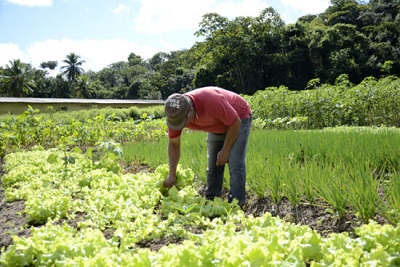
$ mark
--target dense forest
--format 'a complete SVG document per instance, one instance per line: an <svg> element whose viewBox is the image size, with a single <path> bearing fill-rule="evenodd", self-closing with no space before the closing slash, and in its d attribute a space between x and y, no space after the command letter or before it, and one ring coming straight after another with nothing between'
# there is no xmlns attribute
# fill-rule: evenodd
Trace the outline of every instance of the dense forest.
<svg viewBox="0 0 400 267"><path fill-rule="evenodd" d="M164 99L173 92L184 92L201 86L216 85L243 94L252 95L257 91L273 86L285 86L292 90L310 89L321 83L332 84L341 74L346 74L352 83L357 84L367 77L400 76L400 0L371 0L367 3L354 0L331 0L330 5L322 14L302 16L293 24L285 24L280 15L272 8L266 8L256 17L237 17L232 20L215 13L205 14L199 24L199 29L193 34L205 38L188 49L168 52L160 52L147 59L142 58L133 52L127 56L127 61L115 62L96 72L84 69L85 60L75 53L68 54L62 62L50 61L41 63L39 70L15 58L0 69L0 96L62 98L138 99ZM60 65L60 73L54 77L49 75L49 70L53 70Z"/></svg>

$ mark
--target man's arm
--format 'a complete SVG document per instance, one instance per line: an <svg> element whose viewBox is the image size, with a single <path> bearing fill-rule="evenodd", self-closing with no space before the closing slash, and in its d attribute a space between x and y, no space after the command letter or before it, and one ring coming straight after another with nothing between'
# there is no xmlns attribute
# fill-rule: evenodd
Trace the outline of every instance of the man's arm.
<svg viewBox="0 0 400 267"><path fill-rule="evenodd" d="M216 164L217 166L221 166L229 162L229 154L232 146L235 142L239 134L241 126L241 121L239 117L238 117L234 123L234 124L229 127L228 128L226 136L222 150L218 153L217 158Z"/></svg>
<svg viewBox="0 0 400 267"><path fill-rule="evenodd" d="M164 180L163 184L164 186L169 188L175 185L177 181L176 176L177 167L180 157L180 134L178 137L172 138L169 139L168 147L169 165L169 173L168 177Z"/></svg>

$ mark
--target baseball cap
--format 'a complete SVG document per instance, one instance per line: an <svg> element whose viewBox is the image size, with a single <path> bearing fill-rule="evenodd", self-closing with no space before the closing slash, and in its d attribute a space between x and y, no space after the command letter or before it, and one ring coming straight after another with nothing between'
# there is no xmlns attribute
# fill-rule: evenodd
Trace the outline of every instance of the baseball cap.
<svg viewBox="0 0 400 267"><path fill-rule="evenodd" d="M191 101L189 97L185 95L176 93L171 95L167 99L165 103L165 107L166 121L168 128L172 130L182 130L187 122L187 116L189 112L191 105Z"/></svg>

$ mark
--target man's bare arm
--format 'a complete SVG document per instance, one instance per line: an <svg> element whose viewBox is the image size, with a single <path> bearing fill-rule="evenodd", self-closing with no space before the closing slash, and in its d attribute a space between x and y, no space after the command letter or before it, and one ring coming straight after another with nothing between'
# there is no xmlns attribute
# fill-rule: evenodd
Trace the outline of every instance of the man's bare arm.
<svg viewBox="0 0 400 267"><path fill-rule="evenodd" d="M180 136L177 136L179 137L169 139L168 149L169 163L169 174L167 178L165 180L163 184L167 187L171 187L175 185L177 181L176 176L177 167L180 157Z"/></svg>

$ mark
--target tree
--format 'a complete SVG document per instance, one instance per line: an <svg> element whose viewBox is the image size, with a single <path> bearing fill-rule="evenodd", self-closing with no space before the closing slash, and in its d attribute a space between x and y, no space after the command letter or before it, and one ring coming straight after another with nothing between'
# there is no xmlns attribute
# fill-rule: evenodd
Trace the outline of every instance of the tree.
<svg viewBox="0 0 400 267"><path fill-rule="evenodd" d="M168 60L168 54L164 52L160 52L153 55L153 57L149 59L149 64L151 69L156 71L159 70L159 67Z"/></svg>
<svg viewBox="0 0 400 267"><path fill-rule="evenodd" d="M189 50L180 50L176 51L172 51L169 53L158 53L149 60L149 69L146 74L141 75L150 81L150 87L141 85L139 97L150 97L154 98L154 96L159 97L159 93L161 93L161 97L165 99L171 94L177 92L185 92L190 90L194 87L192 86L193 78L193 69L196 61L192 57L192 52ZM149 92L144 92L149 88Z"/></svg>
<svg viewBox="0 0 400 267"><path fill-rule="evenodd" d="M331 6L321 15L326 24L331 26L340 23L356 25L360 24L359 23L359 17L360 13L364 8L364 6L360 5L357 1L353 0L331 0Z"/></svg>
<svg viewBox="0 0 400 267"><path fill-rule="evenodd" d="M5 67L0 76L0 91L2 95L14 97L22 97L28 95L32 93L34 88L35 88L35 84L30 75L31 68L29 64L23 64L18 58L17 60L9 61L10 64Z"/></svg>
<svg viewBox="0 0 400 267"><path fill-rule="evenodd" d="M135 54L136 53L130 53L130 55L128 57L128 62L130 66L141 65L143 65L143 61L141 57L140 56Z"/></svg>
<svg viewBox="0 0 400 267"><path fill-rule="evenodd" d="M360 82L363 78L360 73L360 66L368 59L363 52L364 50L368 50L370 44L367 37L357 30L356 26L348 24L344 24L338 23L328 29L326 37L323 42L327 56L329 56L326 67L330 74L328 81L333 82L336 77L345 73L349 75L350 79L354 82Z"/></svg>
<svg viewBox="0 0 400 267"><path fill-rule="evenodd" d="M360 15L360 20L362 23L361 31L371 40L370 49L367 53L369 57L365 64L364 76L370 76L379 77L383 69L385 69L386 74L388 65L384 66L386 62L393 62L390 66L390 74L400 75L400 2L397 0L370 0L368 6Z"/></svg>
<svg viewBox="0 0 400 267"><path fill-rule="evenodd" d="M92 98L92 92L90 92L88 77L87 77L83 75L77 78L77 83L75 87L75 96L79 98Z"/></svg>
<svg viewBox="0 0 400 267"><path fill-rule="evenodd" d="M314 77L313 75L315 70L310 55L309 50L310 41L308 31L309 33L309 28L310 22L316 18L316 16L304 16L298 20L295 24L289 24L285 29L285 35L283 45L286 55L287 53L288 62L286 71L287 79L282 84L287 86L292 89L297 90L301 90L305 88L308 81Z"/></svg>
<svg viewBox="0 0 400 267"><path fill-rule="evenodd" d="M31 97L37 97L46 98L51 97L52 93L51 91L52 87L52 77L47 76L48 74L47 70L45 69L37 69L33 68L30 72L30 78L34 81L35 85L35 89L32 93Z"/></svg>
<svg viewBox="0 0 400 267"><path fill-rule="evenodd" d="M43 62L40 64L40 68L44 69L49 68L47 69L53 70L57 67L58 63L57 61L46 61L48 62Z"/></svg>
<svg viewBox="0 0 400 267"><path fill-rule="evenodd" d="M58 98L69 98L73 97L73 94L71 90L70 82L65 80L60 73L55 78L51 77L50 76L51 82L51 89L48 91L51 91L51 97Z"/></svg>
<svg viewBox="0 0 400 267"><path fill-rule="evenodd" d="M61 61L67 65L62 66L60 70L62 70L62 74L67 76L67 79L72 82L75 82L78 76L82 75L84 71L80 66L86 61L82 60L79 60L80 56L75 54L76 53L70 53L70 54L66 56L66 60Z"/></svg>
<svg viewBox="0 0 400 267"><path fill-rule="evenodd" d="M251 94L257 90L263 89L269 85L277 85L285 80L286 75L287 55L282 53L282 46L284 23L277 12L272 8L266 8L256 17L238 17L231 21L214 13L208 14L204 16L197 35L206 37L205 45L197 45L196 47L202 51L199 55L204 55L200 58L195 76L195 86L203 84L206 81L214 80L213 84L220 86L239 93Z"/></svg>

